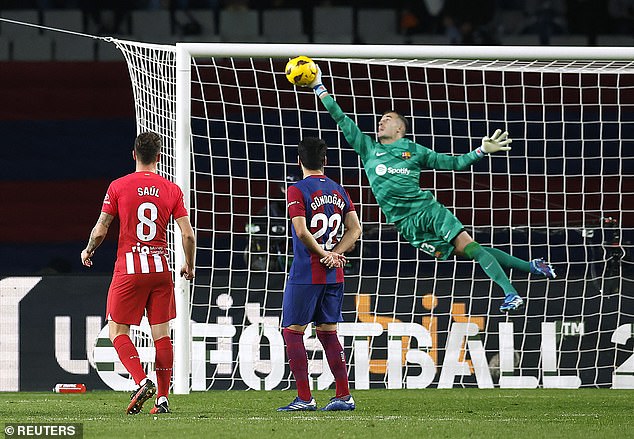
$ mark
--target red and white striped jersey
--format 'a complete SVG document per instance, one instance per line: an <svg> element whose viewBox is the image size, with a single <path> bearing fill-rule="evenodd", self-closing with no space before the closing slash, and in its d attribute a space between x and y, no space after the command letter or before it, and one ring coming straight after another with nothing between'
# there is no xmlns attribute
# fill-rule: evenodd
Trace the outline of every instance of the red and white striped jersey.
<svg viewBox="0 0 634 439"><path fill-rule="evenodd" d="M117 255L114 272L121 274L140 274L170 271L167 249L167 228L171 217L177 219L187 215L182 190L175 184L152 172L143 171L130 174L113 181L108 188L102 207L102 211L113 216L119 217L120 225Z"/></svg>
<svg viewBox="0 0 634 439"><path fill-rule="evenodd" d="M155 273L159 272L170 271L168 256L165 250L162 254L156 253L153 254L149 253L144 253L137 251L130 251L125 253L125 274L134 274Z"/></svg>

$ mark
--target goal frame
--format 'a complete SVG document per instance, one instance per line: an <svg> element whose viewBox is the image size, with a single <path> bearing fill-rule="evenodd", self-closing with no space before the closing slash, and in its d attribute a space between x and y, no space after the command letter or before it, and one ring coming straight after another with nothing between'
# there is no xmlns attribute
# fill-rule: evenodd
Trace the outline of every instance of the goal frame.
<svg viewBox="0 0 634 439"><path fill-rule="evenodd" d="M200 56L225 58L229 57L242 58L287 58L301 54L317 58L380 59L399 60L425 60L500 61L573 61L634 61L634 48L614 47L521 46L458 46L428 45L329 45L307 44L252 44L230 43L176 43L175 150L175 181L187 195L190 190L191 166L190 150L192 141L191 118L191 59ZM174 322L174 359L173 390L177 395L190 393L190 372L191 336L189 303L191 291L191 283L176 275L175 285L177 316ZM176 267L180 267L185 259L181 245L174 245Z"/></svg>

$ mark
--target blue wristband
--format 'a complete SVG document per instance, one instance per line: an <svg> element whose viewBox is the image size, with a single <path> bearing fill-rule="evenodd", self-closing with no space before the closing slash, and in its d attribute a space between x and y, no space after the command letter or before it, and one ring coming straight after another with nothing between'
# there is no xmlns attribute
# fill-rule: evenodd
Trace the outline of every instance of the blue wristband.
<svg viewBox="0 0 634 439"><path fill-rule="evenodd" d="M324 93L328 92L327 91L326 87L322 84L319 84L315 86L314 85L313 89L316 95L319 97Z"/></svg>

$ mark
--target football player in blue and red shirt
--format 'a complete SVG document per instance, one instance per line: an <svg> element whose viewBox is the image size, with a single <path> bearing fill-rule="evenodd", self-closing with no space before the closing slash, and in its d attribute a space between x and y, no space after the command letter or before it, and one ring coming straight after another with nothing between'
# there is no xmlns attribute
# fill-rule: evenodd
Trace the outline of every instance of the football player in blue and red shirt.
<svg viewBox="0 0 634 439"><path fill-rule="evenodd" d="M354 410L355 404L349 390L345 355L337 335L337 322L342 321L342 306L344 291L344 278L345 252L352 250L361 233L361 228L356 211L348 193L343 187L324 175L327 147L321 138L305 138L298 145L299 163L305 177L287 190L288 211L292 224L293 251L294 257L284 292L282 327L290 367L297 385L298 397L287 406L281 407L277 411L295 411L316 410L316 404L309 387L307 355L303 340L305 328L310 322L315 322L317 336L322 345L330 368L336 382L336 395L322 410Z"/></svg>

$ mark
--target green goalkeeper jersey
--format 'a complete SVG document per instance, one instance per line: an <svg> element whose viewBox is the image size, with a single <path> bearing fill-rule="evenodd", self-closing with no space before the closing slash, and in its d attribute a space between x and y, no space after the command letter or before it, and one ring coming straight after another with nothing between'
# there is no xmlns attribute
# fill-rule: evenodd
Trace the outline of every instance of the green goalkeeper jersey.
<svg viewBox="0 0 634 439"><path fill-rule="evenodd" d="M382 144L360 131L358 127L341 109L332 96L328 95L322 99L323 104L342 131L347 141L360 156L372 190L389 223L394 223L433 204L434 197L431 191L420 189L420 169L453 170L461 170L466 169L481 158L476 150L458 157L435 152L406 138L402 138L391 144Z"/></svg>

